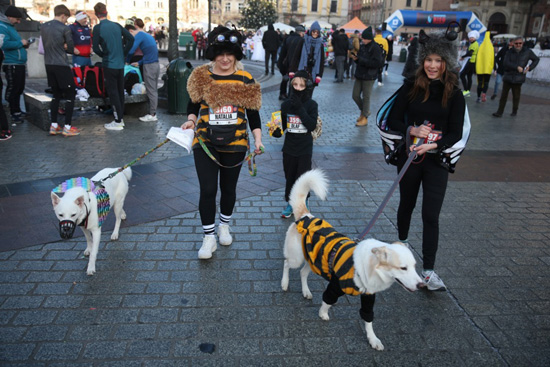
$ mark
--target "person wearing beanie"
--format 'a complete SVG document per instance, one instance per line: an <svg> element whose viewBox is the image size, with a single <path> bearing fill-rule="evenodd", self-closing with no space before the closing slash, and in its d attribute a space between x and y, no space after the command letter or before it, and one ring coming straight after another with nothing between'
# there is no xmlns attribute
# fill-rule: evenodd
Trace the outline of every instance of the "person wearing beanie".
<svg viewBox="0 0 550 367"><path fill-rule="evenodd" d="M442 150L452 146L462 138L462 133L466 106L464 97L458 86L458 78L456 73L458 49L455 40L447 38L446 33L438 32L427 35L421 29L419 37L419 47L417 59L419 64L415 77L406 79L396 98L387 122L390 129L401 133L407 142L407 146L398 151L397 172L401 171L408 157L409 151L414 150L418 156L417 160L408 168L399 184L400 190L400 200L397 213L397 222L399 241L407 243L413 211L416 205L417 198L421 185L423 190L422 207L422 216L423 230L422 239L423 279L427 289L433 291L446 289L442 280L434 271L439 235L439 216L443 203L448 180L449 169L441 164L440 157ZM413 148L411 143L412 139L421 139L424 143Z"/></svg>
<svg viewBox="0 0 550 367"><path fill-rule="evenodd" d="M0 35L4 36L2 49L4 53L4 61L2 69L4 71L7 83L5 95L5 100L9 103L12 125L18 124L23 122L24 115L21 110L20 103L21 96L24 91L26 75L27 51L29 44L27 40L21 38L14 26L21 22L22 14L20 10L14 6L9 6L6 10L4 14L0 14Z"/></svg>
<svg viewBox="0 0 550 367"><path fill-rule="evenodd" d="M523 37L517 37L512 40L513 48L507 52L504 58L504 63L503 88L497 111L492 115L496 117L501 117L507 102L510 89L512 90L513 100L513 107L511 116L516 116L519 106L522 85L526 80L526 76L527 72L534 70L539 63L540 59L533 51L526 46Z"/></svg>
<svg viewBox="0 0 550 367"><path fill-rule="evenodd" d="M376 42L373 42L374 38L372 27L369 27L362 32L362 43L357 54L352 53L351 56L355 63L357 64L355 74L355 81L352 94L353 99L360 111L360 115L356 122L356 126L366 126L368 123L368 117L370 114L370 98L374 83L378 76L379 69L384 65L384 58L381 49Z"/></svg>
<svg viewBox="0 0 550 367"><path fill-rule="evenodd" d="M478 31L473 30L468 33L469 45L467 52L461 58L464 64L460 73L460 77L464 89L463 93L466 97L470 96L470 91L472 84L473 74L475 71L475 67L479 45L477 41L480 35Z"/></svg>
<svg viewBox="0 0 550 367"><path fill-rule="evenodd" d="M106 92L109 97L113 111L114 121L103 125L108 130L123 130L125 125L123 120L124 114L124 74L125 58L134 44L134 38L127 29L123 28L120 24L111 21L107 19L108 12L105 4L99 2L94 5L94 12L100 23L93 28L93 40L92 44L94 53L102 58L102 65Z"/></svg>
<svg viewBox="0 0 550 367"><path fill-rule="evenodd" d="M291 85L290 98L283 102L281 108L282 131L286 131L285 138L282 150L283 154L283 165L286 182L285 189L285 199L288 203L291 190L297 179L304 173L311 170L312 164L313 138L311 132L317 127L318 109L318 104L311 97L311 93L308 89L313 88L313 83L306 71L301 70L296 72L290 83ZM292 215L293 211L291 206L289 203L281 213L281 217L288 218Z"/></svg>
<svg viewBox="0 0 550 367"><path fill-rule="evenodd" d="M91 56L92 50L92 42L91 31L88 25L88 15L83 11L78 11L75 16L75 22L69 26L72 33L73 41L75 47L80 53L73 55L72 61L73 65L86 66L92 66Z"/></svg>
<svg viewBox="0 0 550 367"><path fill-rule="evenodd" d="M291 67L294 70L304 70L308 72L315 86L318 86L322 79L324 68L324 54L325 56L323 40L321 36L321 28L317 20L310 26L309 34L305 34L303 39L301 51L296 54ZM313 93L313 88L310 92Z"/></svg>
<svg viewBox="0 0 550 367"><path fill-rule="evenodd" d="M72 125L72 116L74 108L75 96L76 92L74 79L67 53L74 53L78 54L78 49L74 49L73 38L70 28L66 26L67 19L71 16L69 9L64 5L58 5L54 7L54 19L43 24L41 28L41 37L43 42L44 52L44 60L48 83L51 87L53 92L53 97L50 105L51 123L49 133L51 135L76 136L80 134L80 130ZM58 110L61 99L66 99L64 126L58 123Z"/></svg>
<svg viewBox="0 0 550 367"><path fill-rule="evenodd" d="M277 65L283 77L280 86L279 101L288 98L288 91L289 73L293 73L297 72L298 62L292 62L298 59L297 55L300 55L303 47L305 29L302 25L295 26L295 31L290 33L283 43Z"/></svg>
<svg viewBox="0 0 550 367"><path fill-rule="evenodd" d="M236 191L239 174L249 146L253 146L254 153L259 154L263 151L260 114L262 97L260 84L255 81L251 75L243 69L243 65L240 61L243 57L241 32L222 26L217 26L208 35L208 44L205 55L211 62L193 69L187 83L190 100L187 107L187 121L180 126L183 130L192 129L196 131L192 146L195 165L200 187L199 202L199 210L204 236L198 255L198 259L209 259L217 248L217 243L215 235L216 199L219 177L220 205L218 235L220 245L227 246L233 242L229 227L237 195ZM247 128L251 130L254 140L254 144L249 144Z"/></svg>

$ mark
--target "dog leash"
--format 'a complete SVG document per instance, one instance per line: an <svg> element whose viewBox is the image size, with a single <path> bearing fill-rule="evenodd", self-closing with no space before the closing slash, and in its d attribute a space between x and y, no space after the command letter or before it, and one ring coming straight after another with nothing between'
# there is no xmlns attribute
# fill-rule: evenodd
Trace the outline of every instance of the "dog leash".
<svg viewBox="0 0 550 367"><path fill-rule="evenodd" d="M400 171L382 202L375 213L373 217L367 225L365 229L359 236L356 240L359 242L367 235L374 225L376 221L386 206L393 194L402 178L411 164L413 160L417 157L417 153L414 151L409 155L407 160ZM419 139L414 145L416 148L424 143L424 139Z"/></svg>
<svg viewBox="0 0 550 367"><path fill-rule="evenodd" d="M230 166L225 166L220 163L214 156L210 151L200 136L196 135L197 139L198 139L199 143L207 155L219 166L223 168L233 168L237 167L241 165L245 162L248 162L248 166L249 174L253 177L255 177L257 173L257 168L255 158L259 153L254 152L250 152L250 145L247 140L247 148L250 153L246 156L244 160L234 165ZM264 149L265 148L261 147L261 153L260 154L264 153Z"/></svg>
<svg viewBox="0 0 550 367"><path fill-rule="evenodd" d="M125 169L133 165L145 157L159 148L171 140L167 138L156 146L143 154L129 163L118 169L110 174L106 177L96 182L96 181L93 182L95 186L103 187L103 182L107 180L112 178Z"/></svg>

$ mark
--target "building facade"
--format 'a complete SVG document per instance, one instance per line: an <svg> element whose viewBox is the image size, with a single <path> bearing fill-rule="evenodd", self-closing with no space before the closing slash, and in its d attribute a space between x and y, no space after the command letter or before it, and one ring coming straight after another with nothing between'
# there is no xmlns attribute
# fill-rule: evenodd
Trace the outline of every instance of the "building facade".
<svg viewBox="0 0 550 367"><path fill-rule="evenodd" d="M336 25L341 25L346 23L349 19L349 0L278 0L277 7L280 21L287 24L294 25L300 24L306 22L315 20Z"/></svg>

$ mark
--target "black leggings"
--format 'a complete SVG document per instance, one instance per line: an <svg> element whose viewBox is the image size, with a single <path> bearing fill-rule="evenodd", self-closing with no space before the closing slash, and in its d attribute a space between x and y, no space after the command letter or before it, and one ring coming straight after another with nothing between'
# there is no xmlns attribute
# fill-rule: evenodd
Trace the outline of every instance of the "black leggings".
<svg viewBox="0 0 550 367"><path fill-rule="evenodd" d="M480 97L482 93L487 93L491 76L491 74L477 74L477 85L478 83L477 90L477 96Z"/></svg>
<svg viewBox="0 0 550 367"><path fill-rule="evenodd" d="M473 79L473 74L475 70L475 63L472 63L468 61L464 68L460 74L460 78L462 82L464 90L469 91L470 91L472 85Z"/></svg>
<svg viewBox="0 0 550 367"><path fill-rule="evenodd" d="M52 122L57 124L58 110L61 99L66 98L65 111L65 125L71 125L75 99L75 87L73 75L70 67L58 65L46 65L46 71L49 85L50 85L53 91L53 98L50 105L51 121Z"/></svg>
<svg viewBox="0 0 550 367"><path fill-rule="evenodd" d="M397 222L399 239L404 240L408 238L412 214L415 207L421 183L423 188L422 209L423 235L422 241L423 269L434 269L436 254L438 248L439 226L439 217L445 195L448 179L448 171L440 165L439 161L438 154L426 153L424 159L418 164L412 163L400 182L400 200L397 215ZM398 172L401 170L407 158L405 154L401 154L398 163Z"/></svg>
<svg viewBox="0 0 550 367"><path fill-rule="evenodd" d="M21 112L20 105L20 98L25 89L26 67L25 65L4 65L3 70L5 74L7 85L5 93L5 99L9 104L10 108L10 112L12 115Z"/></svg>
<svg viewBox="0 0 550 367"><path fill-rule="evenodd" d="M223 168L218 165L200 147L193 150L196 171L198 176L200 188L199 211L202 225L210 225L215 223L216 213L216 198L218 186L218 172L219 174L219 183L221 195L220 202L220 213L226 216L231 216L233 211L236 199L236 188L242 165L234 168ZM212 148L208 149L223 166L232 166L244 160L246 152L228 153L224 153L218 152Z"/></svg>
<svg viewBox="0 0 550 367"><path fill-rule="evenodd" d="M311 170L312 164L312 154L304 155L296 157L283 152L283 165L286 182L285 189L285 199L288 203L290 193L293 186L297 179L304 173Z"/></svg>
<svg viewBox="0 0 550 367"><path fill-rule="evenodd" d="M3 106L0 109L0 129L4 131L9 131L10 129L6 114L5 113ZM0 70L4 59L4 54L2 50L0 48ZM3 84L1 76L0 79L0 97L3 88Z"/></svg>
<svg viewBox="0 0 550 367"><path fill-rule="evenodd" d="M124 114L124 69L118 69L104 68L103 70L106 93L109 98L113 111L114 117L116 122L120 122L123 118Z"/></svg>

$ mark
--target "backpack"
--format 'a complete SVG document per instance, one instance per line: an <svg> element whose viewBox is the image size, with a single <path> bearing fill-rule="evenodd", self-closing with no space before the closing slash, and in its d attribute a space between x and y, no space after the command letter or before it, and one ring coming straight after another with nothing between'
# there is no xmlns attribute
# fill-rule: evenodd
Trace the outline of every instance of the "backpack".
<svg viewBox="0 0 550 367"><path fill-rule="evenodd" d="M381 107L377 113L376 118L376 122L382 142L384 157L387 164L397 165L398 157L398 153L406 146L405 137L399 132L391 130L387 125L387 121L396 98L402 87L400 87ZM466 105L464 118L462 138L452 146L441 150L439 153L440 164L451 173L455 173L455 166L464 150L469 139L471 127L471 124L467 107Z"/></svg>
<svg viewBox="0 0 550 367"><path fill-rule="evenodd" d="M137 67L129 65L125 65L124 72L124 88L129 95L130 95L134 84L138 84L142 82L143 81L139 67Z"/></svg>
<svg viewBox="0 0 550 367"><path fill-rule="evenodd" d="M107 97L105 89L103 70L101 66L97 65L92 67L88 66L84 67L84 87L92 98L103 98Z"/></svg>

